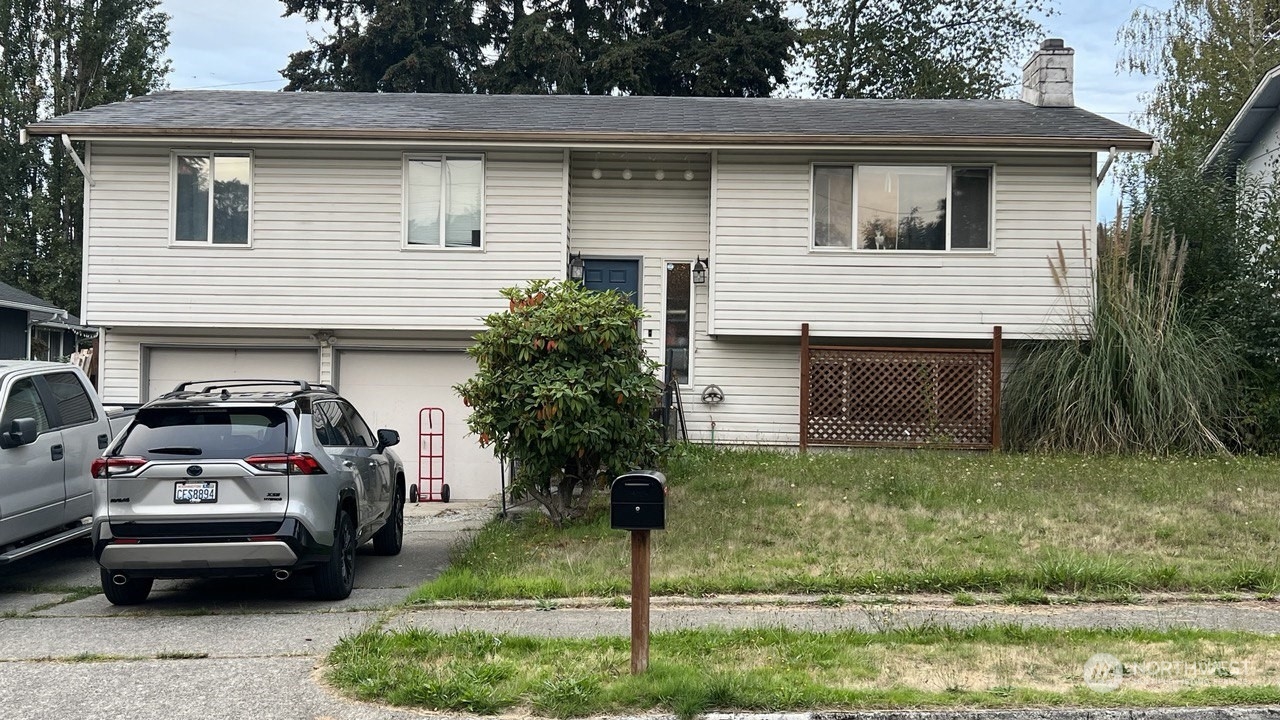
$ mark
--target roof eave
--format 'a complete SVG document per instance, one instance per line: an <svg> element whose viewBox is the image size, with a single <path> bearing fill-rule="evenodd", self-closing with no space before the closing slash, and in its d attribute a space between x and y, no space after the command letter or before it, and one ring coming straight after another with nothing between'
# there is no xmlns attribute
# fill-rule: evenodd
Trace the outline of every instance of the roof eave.
<svg viewBox="0 0 1280 720"><path fill-rule="evenodd" d="M296 140L398 140L420 142L443 141L552 143L573 144L611 143L685 143L711 146L749 144L846 147L863 145L987 147L995 146L1104 151L1111 149L1151 153L1155 140L1150 137L1040 137L993 135L949 136L901 135L802 135L753 133L653 133L534 131L514 132L431 130L252 128L201 127L169 128L123 125L61 125L52 120L29 126L28 133L37 136L69 135L74 139L91 140L98 137L161 138L216 138Z"/></svg>
<svg viewBox="0 0 1280 720"><path fill-rule="evenodd" d="M1228 162L1234 163L1238 160L1243 148L1252 142L1253 138L1243 139L1236 137L1240 127L1248 116L1255 110L1264 93L1280 80L1280 64L1269 70L1259 81L1253 91L1216 142L1200 167L1201 173L1205 172L1229 149Z"/></svg>
<svg viewBox="0 0 1280 720"><path fill-rule="evenodd" d="M41 305L0 299L0 308L4 308L32 312L42 312L57 315L67 311L50 305Z"/></svg>

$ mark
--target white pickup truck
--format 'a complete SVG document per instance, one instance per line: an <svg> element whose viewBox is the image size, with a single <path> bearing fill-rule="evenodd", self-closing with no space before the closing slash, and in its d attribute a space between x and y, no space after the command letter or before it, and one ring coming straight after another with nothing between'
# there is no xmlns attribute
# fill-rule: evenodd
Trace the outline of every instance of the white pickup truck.
<svg viewBox="0 0 1280 720"><path fill-rule="evenodd" d="M73 365L31 361L0 361L0 566L61 543L90 535L91 526L82 521L93 514L93 482L90 466L129 419L123 415L109 416L83 371Z"/></svg>

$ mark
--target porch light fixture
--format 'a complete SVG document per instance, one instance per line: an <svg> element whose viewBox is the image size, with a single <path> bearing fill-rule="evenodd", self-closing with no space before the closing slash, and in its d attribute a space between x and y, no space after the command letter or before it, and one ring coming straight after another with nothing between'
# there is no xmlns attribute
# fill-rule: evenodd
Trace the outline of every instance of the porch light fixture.
<svg viewBox="0 0 1280 720"><path fill-rule="evenodd" d="M655 180L662 181L665 177L665 172L661 169L657 169L654 174Z"/></svg>
<svg viewBox="0 0 1280 720"><path fill-rule="evenodd" d="M603 173L600 168L597 167L592 169L591 173L591 177L597 180L601 179Z"/></svg>
<svg viewBox="0 0 1280 720"><path fill-rule="evenodd" d="M631 180L633 175L630 168L627 168L622 171L622 178L625 180Z"/></svg>
<svg viewBox="0 0 1280 720"><path fill-rule="evenodd" d="M684 170L683 176L686 181L692 181L694 178L694 172L690 169Z"/></svg>
<svg viewBox="0 0 1280 720"><path fill-rule="evenodd" d="M568 274L570 279L577 282L581 282L584 278L585 268L581 253L571 253L569 257Z"/></svg>
<svg viewBox="0 0 1280 720"><path fill-rule="evenodd" d="M709 266L709 259L698 257L693 265L691 269L691 275L693 283L698 284L706 283Z"/></svg>

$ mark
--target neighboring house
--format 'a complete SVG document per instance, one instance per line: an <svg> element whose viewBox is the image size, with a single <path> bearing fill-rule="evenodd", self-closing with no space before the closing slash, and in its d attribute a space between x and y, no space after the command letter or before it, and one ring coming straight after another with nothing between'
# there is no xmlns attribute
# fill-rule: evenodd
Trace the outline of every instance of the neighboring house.
<svg viewBox="0 0 1280 720"><path fill-rule="evenodd" d="M79 319L41 299L4 283L0 283L0 360L13 359L29 359L51 361L64 360L77 351L79 334L89 334L89 330L81 326Z"/></svg>
<svg viewBox="0 0 1280 720"><path fill-rule="evenodd" d="M1205 169L1220 163L1226 168L1269 182L1276 177L1277 154L1280 150L1280 65L1266 73L1216 143L1203 164Z"/></svg>
<svg viewBox="0 0 1280 720"><path fill-rule="evenodd" d="M655 359L669 359L682 391L690 438L699 442L796 445L800 437L801 323L826 344L989 345L996 324L1011 341L1043 337L1067 320L1046 259L1065 247L1074 293L1089 293L1099 151L1150 151L1152 137L1072 106L1071 50L1051 41L1027 64L1025 100L911 101L221 92L165 92L38 122L29 132L85 141L87 172L84 318L105 329L100 368L107 402L145 401L190 378L229 376L319 377L355 401L372 425L394 427L409 439L402 453L412 469L421 407L445 408L446 473L454 498L481 497L498 489L497 463L466 434L466 410L450 387L474 372L463 351L487 314L507 309L499 289L580 269L588 286L629 291L650 314L640 331Z"/></svg>

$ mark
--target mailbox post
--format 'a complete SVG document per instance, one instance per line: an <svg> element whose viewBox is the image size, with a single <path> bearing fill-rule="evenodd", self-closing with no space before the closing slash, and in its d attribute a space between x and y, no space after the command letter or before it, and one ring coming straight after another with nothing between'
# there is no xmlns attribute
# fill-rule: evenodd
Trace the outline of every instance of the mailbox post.
<svg viewBox="0 0 1280 720"><path fill-rule="evenodd" d="M636 471L619 476L613 482L611 488L611 528L631 531L632 568L631 629L631 674L645 673L648 667L650 579L650 530L664 529L666 489L664 474L656 471Z"/></svg>

